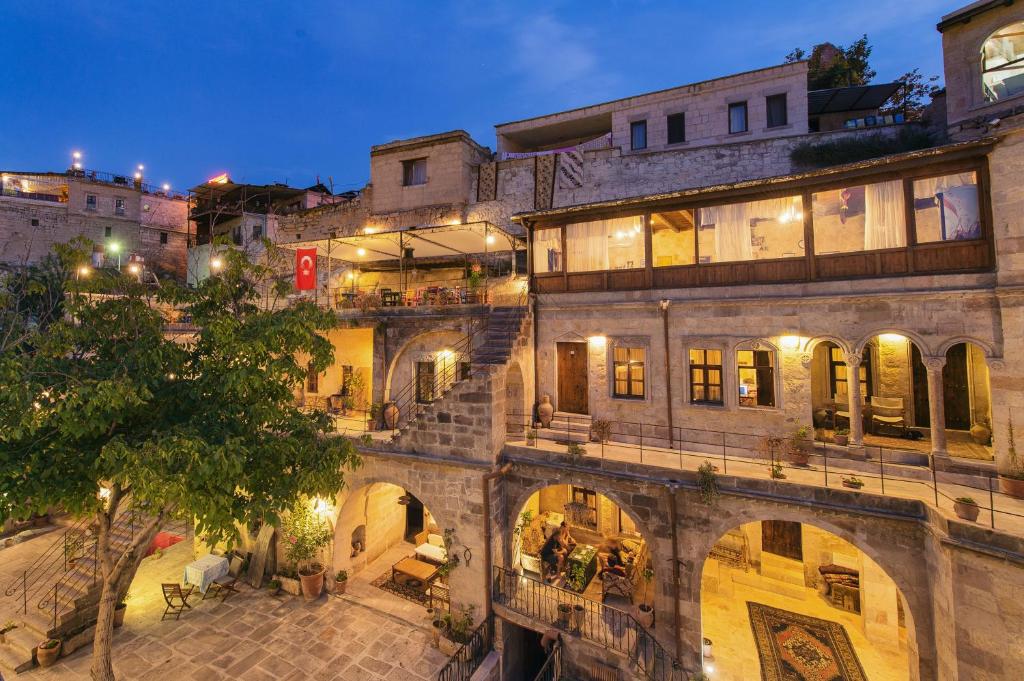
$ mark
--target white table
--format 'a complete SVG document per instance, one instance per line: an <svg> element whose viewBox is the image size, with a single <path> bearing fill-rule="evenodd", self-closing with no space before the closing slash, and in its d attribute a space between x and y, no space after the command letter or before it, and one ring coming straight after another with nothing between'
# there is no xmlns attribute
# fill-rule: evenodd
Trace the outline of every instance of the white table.
<svg viewBox="0 0 1024 681"><path fill-rule="evenodd" d="M229 570L229 563L226 557L209 554L185 566L184 573L184 583L196 585L201 593L205 593L212 582L218 578L227 574Z"/></svg>

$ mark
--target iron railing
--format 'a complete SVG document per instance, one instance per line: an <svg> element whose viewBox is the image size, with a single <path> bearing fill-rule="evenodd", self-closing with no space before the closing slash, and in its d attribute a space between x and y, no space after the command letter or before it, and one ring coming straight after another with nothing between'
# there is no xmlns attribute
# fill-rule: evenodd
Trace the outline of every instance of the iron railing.
<svg viewBox="0 0 1024 681"><path fill-rule="evenodd" d="M712 463L717 472L745 477L769 478L830 487L841 487L893 497L915 499L933 504L936 508L956 511L959 499L970 498L986 516L985 521L992 529L997 529L997 518L1024 519L1024 504L998 492L997 473L988 471L965 473L937 470L933 458L922 452L903 450L904 460L898 461L881 446L862 446L866 458L859 458L849 452L853 447L807 440L806 462L796 460L788 441L754 434L673 427L637 422L607 421L606 439L598 443L591 418L559 414L558 419L565 421L565 429L542 429L556 435L559 444L575 442L584 447L585 455L675 469L694 470L705 462ZM517 439L524 438L524 434L538 436L531 415L513 412L506 415L506 432ZM928 467L906 464L906 453L919 454L928 461ZM999 529L1015 531L1013 522ZM979 493L984 496L980 502L969 495Z"/></svg>
<svg viewBox="0 0 1024 681"><path fill-rule="evenodd" d="M462 645L436 676L438 681L468 681L492 649L493 641L493 617L486 617L471 634L468 641Z"/></svg>
<svg viewBox="0 0 1024 681"><path fill-rule="evenodd" d="M553 644L551 649L545 662L534 678L534 681L560 681L562 678L562 643L559 637Z"/></svg>
<svg viewBox="0 0 1024 681"><path fill-rule="evenodd" d="M689 678L675 659L658 641L651 632L644 627L629 613L587 598L576 592L550 585L501 566L494 566L494 580L493 597L495 602L521 614L626 655L630 661L649 681L684 681Z"/></svg>

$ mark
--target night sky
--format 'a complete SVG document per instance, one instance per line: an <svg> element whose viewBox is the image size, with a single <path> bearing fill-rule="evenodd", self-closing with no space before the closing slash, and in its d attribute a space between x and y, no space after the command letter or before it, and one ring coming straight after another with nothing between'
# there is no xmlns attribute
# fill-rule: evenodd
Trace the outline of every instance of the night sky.
<svg viewBox="0 0 1024 681"><path fill-rule="evenodd" d="M171 1L10 2L0 4L0 169L64 170L74 149L82 149L86 168L127 173L143 162L148 181L184 189L226 170L235 181L288 183L303 186L332 177L336 191L361 187L369 177L369 145L458 128L467 129L479 143L494 148L494 124L781 63L791 48L827 41L847 45L866 32L874 48L872 62L882 83L918 66L925 75L943 75L938 18L968 1L834 2L661 2L637 0L614 2L397 2Z"/></svg>

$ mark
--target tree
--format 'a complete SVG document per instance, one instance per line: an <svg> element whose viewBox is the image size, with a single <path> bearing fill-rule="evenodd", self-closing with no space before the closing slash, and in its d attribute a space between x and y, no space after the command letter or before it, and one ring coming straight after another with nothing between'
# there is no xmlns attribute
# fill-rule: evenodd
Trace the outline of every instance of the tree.
<svg viewBox="0 0 1024 681"><path fill-rule="evenodd" d="M877 74L871 69L869 61L872 49L865 34L859 39L846 48L826 42L813 46L809 58L805 49L797 47L784 57L787 64L802 60L807 56L808 64L808 88L814 90L865 85Z"/></svg>
<svg viewBox="0 0 1024 681"><path fill-rule="evenodd" d="M227 250L223 271L191 290L166 282L156 291L118 273L93 272L89 288L104 295L83 292L77 280L64 276L65 314L43 330L11 306L23 297L4 296L2 318L23 322L22 341L0 349L0 493L9 502L0 511L0 518L24 517L54 506L95 518L101 589L91 674L98 681L112 680L111 645L114 611L162 523L173 516L190 516L210 542L234 539L240 524L278 523L279 515L303 496L334 496L344 483L344 470L359 464L349 441L328 436L330 421L325 413L303 414L293 403L293 387L306 377L306 357L315 369L323 370L332 362L332 346L322 335L335 324L334 316L306 302L281 309L267 309L257 284L269 275L267 268L249 263L242 252ZM167 337L162 312L173 308L190 316L198 331L189 339ZM128 506L141 517L138 533L121 549L111 539L111 529ZM77 256L64 253L62 272L75 271Z"/></svg>
<svg viewBox="0 0 1024 681"><path fill-rule="evenodd" d="M908 120L919 119L931 98L940 89L937 85L938 75L925 78L917 67L899 77L896 82L900 83L901 87L890 99L883 111L885 113L904 113Z"/></svg>

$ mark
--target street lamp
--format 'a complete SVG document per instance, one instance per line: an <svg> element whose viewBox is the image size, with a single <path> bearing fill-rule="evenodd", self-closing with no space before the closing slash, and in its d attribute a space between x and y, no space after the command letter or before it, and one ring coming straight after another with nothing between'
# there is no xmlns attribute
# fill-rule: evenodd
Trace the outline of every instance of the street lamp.
<svg viewBox="0 0 1024 681"><path fill-rule="evenodd" d="M138 264L133 263L129 265L129 272L134 275L138 276L140 272L140 268Z"/></svg>
<svg viewBox="0 0 1024 681"><path fill-rule="evenodd" d="M113 241L108 244L109 251L117 255L117 267L119 271L121 267L120 251L121 249L119 242Z"/></svg>

